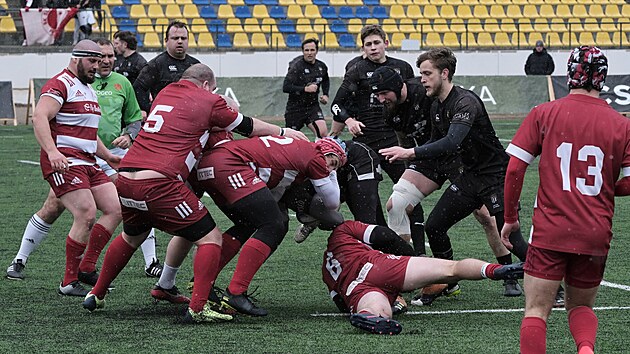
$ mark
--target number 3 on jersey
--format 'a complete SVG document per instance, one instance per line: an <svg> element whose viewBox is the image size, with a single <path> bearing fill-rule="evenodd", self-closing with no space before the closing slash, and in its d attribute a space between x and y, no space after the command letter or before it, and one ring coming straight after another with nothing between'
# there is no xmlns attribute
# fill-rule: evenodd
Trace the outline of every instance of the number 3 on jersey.
<svg viewBox="0 0 630 354"><path fill-rule="evenodd" d="M591 196L595 196L599 194L601 190L603 182L602 171L603 166L604 154L600 147L592 145L586 145L578 150L577 160L585 162L588 161L589 157L594 157L595 165L588 166L587 173L589 176L593 176L593 185L588 185L585 178L576 177L575 184L578 191L584 195ZM571 168L573 145L572 143L563 142L556 150L557 157L560 158L560 167L562 178L563 190L567 191L571 191L571 178L570 174Z"/></svg>
<svg viewBox="0 0 630 354"><path fill-rule="evenodd" d="M165 112L167 113L172 111L174 107L166 105L156 105L153 110L147 118L143 126L143 130L149 133L154 133L159 132L164 122L164 118L157 112Z"/></svg>
<svg viewBox="0 0 630 354"><path fill-rule="evenodd" d="M326 255L326 268L331 276L336 282L338 278L342 271L342 268L340 262L334 258L334 256L332 252L327 252Z"/></svg>

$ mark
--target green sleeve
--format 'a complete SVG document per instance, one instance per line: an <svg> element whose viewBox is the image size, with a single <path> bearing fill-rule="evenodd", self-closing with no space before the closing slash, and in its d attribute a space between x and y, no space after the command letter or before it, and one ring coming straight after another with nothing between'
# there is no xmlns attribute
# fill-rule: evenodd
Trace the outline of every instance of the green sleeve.
<svg viewBox="0 0 630 354"><path fill-rule="evenodd" d="M124 103L122 119L127 124L142 120L141 111L133 87L129 81L125 78L125 82L123 86L125 97L125 103Z"/></svg>

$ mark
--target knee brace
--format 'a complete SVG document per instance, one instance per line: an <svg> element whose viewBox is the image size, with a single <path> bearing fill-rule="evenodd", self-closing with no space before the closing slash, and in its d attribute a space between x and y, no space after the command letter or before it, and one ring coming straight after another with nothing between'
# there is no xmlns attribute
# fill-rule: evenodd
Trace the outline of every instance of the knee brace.
<svg viewBox="0 0 630 354"><path fill-rule="evenodd" d="M426 197L418 190L416 186L407 180L401 179L393 187L393 192L390 197L391 207L387 210L388 218L388 226L398 234L401 235L410 235L410 223L409 216L406 211L407 206L415 207L419 203Z"/></svg>

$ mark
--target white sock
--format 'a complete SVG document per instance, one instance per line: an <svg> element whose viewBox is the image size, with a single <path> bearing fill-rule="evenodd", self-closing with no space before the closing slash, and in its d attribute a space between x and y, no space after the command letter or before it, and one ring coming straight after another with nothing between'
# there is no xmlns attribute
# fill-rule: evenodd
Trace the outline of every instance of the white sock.
<svg viewBox="0 0 630 354"><path fill-rule="evenodd" d="M156 250L155 234L155 230L151 229L150 233L146 240L141 244L141 250L142 250L145 262L145 269L149 267L154 261L157 261Z"/></svg>
<svg viewBox="0 0 630 354"><path fill-rule="evenodd" d="M171 289L174 285L175 287L176 277L179 267L175 268L168 265L168 264L164 263L162 273L159 280L158 279L157 285L164 289Z"/></svg>
<svg viewBox="0 0 630 354"><path fill-rule="evenodd" d="M481 271L481 275L483 279L487 279L488 277L486 273L486 271L487 267L491 264L490 263L486 263L482 266Z"/></svg>
<svg viewBox="0 0 630 354"><path fill-rule="evenodd" d="M25 265L30 254L37 249L39 245L47 236L52 225L46 222L38 216L35 213L28 222L23 235L20 248L14 260L21 259Z"/></svg>

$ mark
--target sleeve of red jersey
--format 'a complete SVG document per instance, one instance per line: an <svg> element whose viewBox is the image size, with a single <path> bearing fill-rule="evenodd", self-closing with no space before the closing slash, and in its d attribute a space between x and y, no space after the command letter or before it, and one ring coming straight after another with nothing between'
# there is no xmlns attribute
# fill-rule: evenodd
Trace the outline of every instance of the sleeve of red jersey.
<svg viewBox="0 0 630 354"><path fill-rule="evenodd" d="M630 195L630 124L627 120L623 122L625 122L626 126L626 143L622 165L621 178L617 182L615 186L615 196L625 196Z"/></svg>
<svg viewBox="0 0 630 354"><path fill-rule="evenodd" d="M65 84L58 78L53 78L55 79L48 80L42 88L41 91L41 96L46 96L50 97L54 99L61 105L66 101L67 97L67 88Z"/></svg>
<svg viewBox="0 0 630 354"><path fill-rule="evenodd" d="M216 126L228 131L231 131L237 127L243 120L243 116L240 112L236 112L233 108L231 108L223 98L218 95L214 95L217 97L211 110L212 111L211 120L212 126Z"/></svg>

